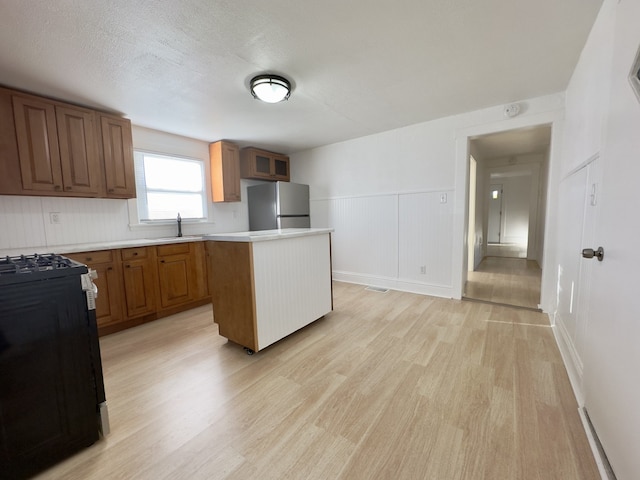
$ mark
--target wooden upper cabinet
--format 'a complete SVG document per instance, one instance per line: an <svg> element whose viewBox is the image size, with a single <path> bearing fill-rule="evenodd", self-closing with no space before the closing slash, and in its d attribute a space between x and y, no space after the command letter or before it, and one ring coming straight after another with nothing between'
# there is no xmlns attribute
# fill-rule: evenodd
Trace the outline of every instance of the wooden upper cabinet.
<svg viewBox="0 0 640 480"><path fill-rule="evenodd" d="M275 181L290 181L289 157L285 155L280 154L257 149L252 147L242 149L241 154L240 170L242 178Z"/></svg>
<svg viewBox="0 0 640 480"><path fill-rule="evenodd" d="M56 106L56 115L64 191L96 195L100 194L100 164L98 152L98 145L96 137L95 116L93 111L77 108Z"/></svg>
<svg viewBox="0 0 640 480"><path fill-rule="evenodd" d="M100 115L100 120L106 189L107 196L117 198L132 198L136 197L133 152L133 145L130 120L119 117Z"/></svg>
<svg viewBox="0 0 640 480"><path fill-rule="evenodd" d="M211 176L212 198L212 202L237 202L241 200L240 171L240 160L239 147L232 143L225 141L219 141L214 143L210 144L210 166Z"/></svg>
<svg viewBox="0 0 640 480"><path fill-rule="evenodd" d="M63 188L62 170L58 142L58 136L55 106L48 102L28 97L12 96L16 136L18 145L19 159L23 191L62 192Z"/></svg>
<svg viewBox="0 0 640 480"><path fill-rule="evenodd" d="M83 194L87 196L98 196L100 192L100 167L94 122L95 116L93 111L77 107L56 105L50 102L31 97L13 96L15 126L23 188L24 191L61 192Z"/></svg>
<svg viewBox="0 0 640 480"><path fill-rule="evenodd" d="M128 119L11 89L0 87L0 190L0 194L87 197L135 198L135 181L131 124Z"/></svg>

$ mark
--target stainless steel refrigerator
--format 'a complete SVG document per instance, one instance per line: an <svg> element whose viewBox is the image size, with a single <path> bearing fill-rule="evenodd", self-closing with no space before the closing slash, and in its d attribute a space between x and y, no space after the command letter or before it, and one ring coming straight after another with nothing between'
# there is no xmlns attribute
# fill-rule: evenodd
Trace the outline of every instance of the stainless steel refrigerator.
<svg viewBox="0 0 640 480"><path fill-rule="evenodd" d="M287 228L310 228L309 201L309 185L278 181L248 187L247 192L249 216L249 227L251 231Z"/></svg>

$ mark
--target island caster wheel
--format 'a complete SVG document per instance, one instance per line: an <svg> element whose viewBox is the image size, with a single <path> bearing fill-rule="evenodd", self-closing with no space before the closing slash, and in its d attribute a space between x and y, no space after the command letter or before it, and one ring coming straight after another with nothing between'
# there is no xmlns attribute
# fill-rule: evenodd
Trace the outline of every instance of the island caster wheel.
<svg viewBox="0 0 640 480"><path fill-rule="evenodd" d="M253 355L255 353L252 349L245 347L244 348L244 349L248 356L249 355Z"/></svg>

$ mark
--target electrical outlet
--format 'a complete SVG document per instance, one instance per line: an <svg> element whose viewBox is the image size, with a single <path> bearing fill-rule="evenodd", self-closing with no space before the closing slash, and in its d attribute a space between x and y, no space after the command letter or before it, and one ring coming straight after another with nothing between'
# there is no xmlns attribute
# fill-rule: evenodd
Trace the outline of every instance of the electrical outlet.
<svg viewBox="0 0 640 480"><path fill-rule="evenodd" d="M420 266L420 273L422 274L426 274L426 266L422 265L424 266Z"/></svg>
<svg viewBox="0 0 640 480"><path fill-rule="evenodd" d="M441 195L440 193L440 203L443 204L447 203L447 195L446 193L442 193Z"/></svg>
<svg viewBox="0 0 640 480"><path fill-rule="evenodd" d="M50 223L53 224L60 224L61 222L61 216L60 212L51 212L49 213L50 217Z"/></svg>

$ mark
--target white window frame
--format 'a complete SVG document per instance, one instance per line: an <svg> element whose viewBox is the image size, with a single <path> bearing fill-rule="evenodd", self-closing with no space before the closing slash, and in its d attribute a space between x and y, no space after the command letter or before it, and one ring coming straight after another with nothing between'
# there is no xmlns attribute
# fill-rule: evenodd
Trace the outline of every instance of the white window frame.
<svg viewBox="0 0 640 480"><path fill-rule="evenodd" d="M140 149L134 149L134 155L136 190L137 198L129 200L128 206L130 222L129 226L131 230L142 228L157 226L164 226L176 223L176 219L141 219L140 212L140 202L146 203L146 195L147 189L144 183L144 155L162 157L193 162L200 165L202 174L202 189L200 193L202 195L203 213L203 218L184 218L182 223L192 223L196 224L211 223L210 217L208 197L207 170L205 162L201 159L188 156Z"/></svg>

